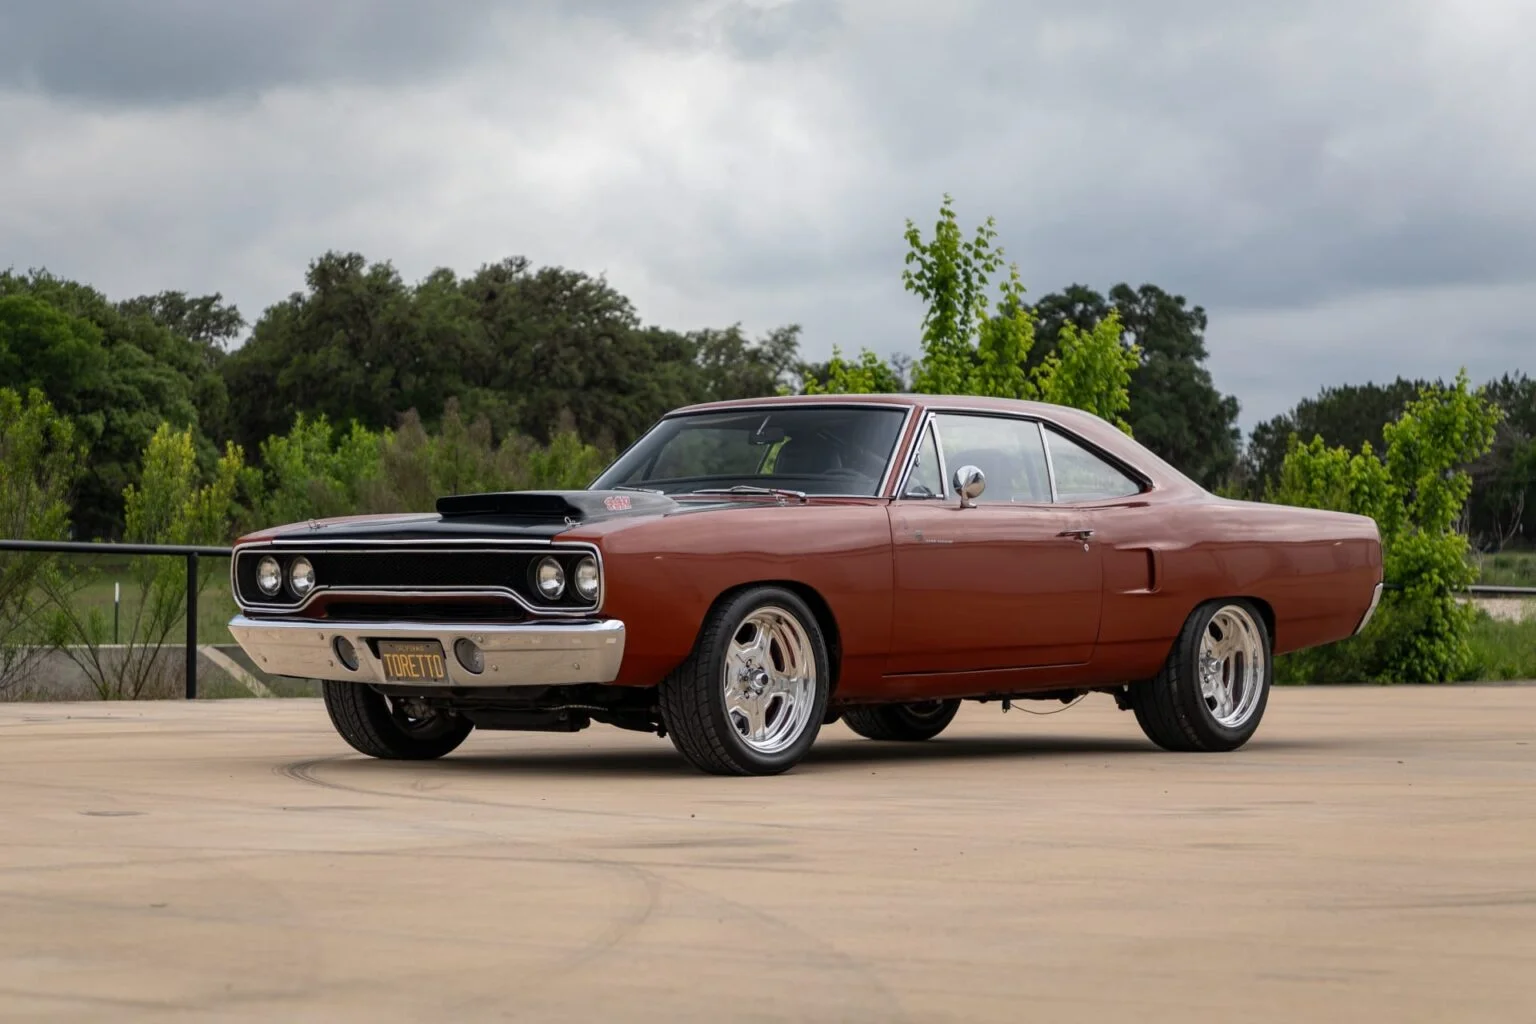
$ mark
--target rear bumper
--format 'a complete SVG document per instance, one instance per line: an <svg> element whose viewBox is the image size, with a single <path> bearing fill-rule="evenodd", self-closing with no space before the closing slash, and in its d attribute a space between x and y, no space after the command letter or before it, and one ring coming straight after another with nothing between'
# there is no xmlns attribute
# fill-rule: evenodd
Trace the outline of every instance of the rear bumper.
<svg viewBox="0 0 1536 1024"><path fill-rule="evenodd" d="M262 671L284 676L384 684L384 670L372 642L383 639L435 640L443 644L448 680L415 684L427 689L592 683L610 683L617 677L624 652L625 628L621 621L500 625L488 624L464 625L399 622L365 623L292 620L260 620L238 614L229 624L230 633ZM455 642L466 637L483 651L484 670L476 675L460 664L454 653ZM356 652L358 669L349 671L335 652L336 637L348 639Z"/></svg>

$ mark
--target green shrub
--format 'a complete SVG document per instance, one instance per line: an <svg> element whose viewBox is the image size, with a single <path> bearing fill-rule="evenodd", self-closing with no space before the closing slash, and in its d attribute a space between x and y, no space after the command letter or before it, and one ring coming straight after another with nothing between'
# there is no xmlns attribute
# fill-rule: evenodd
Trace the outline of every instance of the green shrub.
<svg viewBox="0 0 1536 1024"><path fill-rule="evenodd" d="M385 512L432 511L439 496L481 492L541 489L578 489L586 487L608 463L605 452L580 440L569 424L555 431L548 446L517 434L494 445L489 422L482 417L466 424L455 401L446 403L440 432L429 435L413 412L405 416L399 429L383 436L381 469L377 480L366 491L363 504L367 511Z"/></svg>
<svg viewBox="0 0 1536 1024"><path fill-rule="evenodd" d="M1268 496L1270 501L1365 514L1375 519L1382 538L1386 591L1375 619L1361 637L1287 656L1276 668L1283 682L1329 681L1438 682L1461 678L1473 658L1467 640L1476 612L1455 598L1476 577L1468 561L1469 541L1455 528L1470 493L1471 478L1463 468L1489 449L1499 409L1470 387L1464 370L1451 387L1426 387L1395 422L1385 426L1386 458L1378 458L1367 442L1358 454L1325 446L1320 437L1304 445L1292 436L1278 482Z"/></svg>
<svg viewBox="0 0 1536 1024"><path fill-rule="evenodd" d="M383 447L389 433L379 434L354 423L346 431L335 429L325 416L308 417L300 413L287 434L271 436L260 444L261 469L243 473L245 501L251 512L252 525L267 526L353 514L360 510L367 495L383 474Z"/></svg>
<svg viewBox="0 0 1536 1024"><path fill-rule="evenodd" d="M188 586L186 561L179 557L143 556L129 560L130 587L138 589L124 605L131 609L119 645L108 646L114 637L101 605L82 607L74 598L79 580L63 581L51 591L53 603L69 644L65 649L102 699L131 699L163 695L179 668L164 650L177 628L184 624ZM232 443L217 464L212 482L201 484L193 433L162 423L145 448L139 483L124 489L125 540L136 544L218 545L227 541L235 513L237 485L244 470L243 451ZM193 586L200 594L216 574L222 576L228 567L220 559L203 559Z"/></svg>
<svg viewBox="0 0 1536 1024"><path fill-rule="evenodd" d="M83 470L85 451L70 420L57 412L40 389L31 389L25 397L10 389L0 389L0 536L17 539L60 540L68 537L71 489ZM4 695L61 636L51 622L43 592L59 571L57 555L29 552L0 552L0 697Z"/></svg>

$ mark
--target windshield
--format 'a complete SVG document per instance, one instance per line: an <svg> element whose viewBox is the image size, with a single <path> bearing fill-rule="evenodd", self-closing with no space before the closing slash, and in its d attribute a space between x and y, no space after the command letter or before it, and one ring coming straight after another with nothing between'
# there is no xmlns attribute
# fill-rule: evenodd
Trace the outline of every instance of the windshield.
<svg viewBox="0 0 1536 1024"><path fill-rule="evenodd" d="M832 406L797 406L791 407L745 409L670 417L660 423L622 456L592 484L592 489L645 488L675 494L743 487L779 488L814 495L877 496L907 413L900 408Z"/></svg>

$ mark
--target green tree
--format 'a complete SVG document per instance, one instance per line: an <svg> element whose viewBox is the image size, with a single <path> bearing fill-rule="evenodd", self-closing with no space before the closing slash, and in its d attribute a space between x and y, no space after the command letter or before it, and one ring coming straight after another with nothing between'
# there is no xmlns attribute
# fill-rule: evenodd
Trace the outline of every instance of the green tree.
<svg viewBox="0 0 1536 1024"><path fill-rule="evenodd" d="M929 394L965 394L1051 401L1082 408L1129 429L1122 415L1129 406L1128 384L1140 354L1136 346L1124 344L1117 317L1107 316L1085 329L1064 334L1059 349L1040 362L1030 362L1036 335L1035 315L1024 300L1025 291L1016 264L1005 264L1005 252L996 242L995 220L989 218L968 238L959 225L950 196L945 195L931 241L908 219L905 234L908 250L902 275L904 286L926 303L921 327L922 355L911 369L912 389ZM905 375L865 349L851 364L836 351L824 374L815 368L804 376L802 387L810 393L898 390Z"/></svg>
<svg viewBox="0 0 1536 1024"><path fill-rule="evenodd" d="M905 382L892 366L867 349L861 351L858 362L849 362L843 358L840 348L834 345L832 357L825 365L802 368L802 394L874 394L899 392L905 390Z"/></svg>
<svg viewBox="0 0 1536 1024"><path fill-rule="evenodd" d="M389 262L369 264L360 254L329 253L312 262L305 276L306 289L269 308L255 324L251 338L222 363L232 398L235 439L254 448L265 437L284 432L300 413L338 423L357 422L375 431L392 426L399 414L412 407L434 422L447 397L466 391L465 370L486 363L473 304L450 271L438 270L414 286L407 285Z"/></svg>
<svg viewBox="0 0 1536 1024"><path fill-rule="evenodd" d="M995 220L989 216L967 241L954 211L952 196L944 195L932 241L926 241L916 224L907 219L904 237L908 247L902 277L904 287L924 301L925 309L921 324L922 356L914 369L913 386L916 391L935 394L965 394L974 383L973 376L978 360L977 339L992 300L988 287L992 276L1003 267L1004 251L995 244ZM998 300L1000 305L1009 297L1007 292ZM1010 274L1010 282L1017 282L1017 274Z"/></svg>
<svg viewBox="0 0 1536 1024"><path fill-rule="evenodd" d="M0 388L0 537L41 540L64 540L68 534L71 488L84 470L85 450L76 440L73 423L54 409L42 391L34 388L24 396L9 388ZM0 698L26 676L39 657L62 638L50 626L43 592L58 573L57 555L27 552L0 552Z"/></svg>
<svg viewBox="0 0 1536 1024"><path fill-rule="evenodd" d="M66 585L53 589L53 604L70 641L65 651L87 677L101 699L135 699L163 694L171 688L178 671L179 659L171 657L165 646L184 621L188 584L186 564L183 559L143 556L130 559L129 574L137 594L124 603L130 610L122 646L107 644L112 632L100 607L81 612ZM161 424L145 448L139 482L124 489L125 540L137 543L174 544L218 544L227 542L236 516L236 492L244 467L243 451L231 443L216 463L210 483L200 484L197 450L192 431ZM192 584L199 594L224 568L207 559Z"/></svg>
<svg viewBox="0 0 1536 1024"><path fill-rule="evenodd" d="M1132 370L1137 364L1137 350L1122 343L1118 314L1112 313L1088 331L1080 331L1070 323L1063 326L1056 350L1048 356L1038 372L1040 398L1044 401L1086 410L1130 432L1132 427L1122 416L1131 405L1129 390Z"/></svg>
<svg viewBox="0 0 1536 1024"><path fill-rule="evenodd" d="M238 308L225 302L221 294L190 296L180 291L163 291L152 295L141 296L119 303L119 310L129 316L145 317L165 328L175 335L196 343L202 349L206 362L211 366L216 365L247 325Z"/></svg>
<svg viewBox="0 0 1536 1024"><path fill-rule="evenodd" d="M1242 460L1241 482L1247 495L1257 499L1277 480L1293 434L1304 438L1321 437L1328 446L1340 446L1353 451L1368 443L1375 451L1382 451L1385 445L1384 426L1396 420L1413 400L1418 398L1432 382L1399 378L1387 384L1344 385L1322 388L1315 397L1304 399L1288 412L1256 425Z"/></svg>
<svg viewBox="0 0 1536 1024"><path fill-rule="evenodd" d="M1388 588L1375 618L1362 636L1334 645L1301 652L1282 658L1281 677L1296 680L1355 680L1438 682L1460 678L1468 671L1470 654L1466 639L1475 612L1455 599L1476 574L1467 562L1468 540L1456 527L1471 491L1471 476L1462 468L1489 450L1501 412L1479 391L1473 391L1463 370L1451 386L1428 386L1382 431L1386 448L1383 460L1367 442L1356 455L1316 437L1304 445L1293 434L1276 484L1270 489L1269 500L1296 505L1332 509L1372 516L1382 537L1384 578Z"/></svg>
<svg viewBox="0 0 1536 1024"><path fill-rule="evenodd" d="M690 332L683 338L695 353L690 356L697 368L697 383L689 385L690 401L718 401L772 395L781 391L794 377L799 364L800 325L791 324L772 329L755 341L748 338L737 323L725 329L704 329Z"/></svg>
<svg viewBox="0 0 1536 1024"><path fill-rule="evenodd" d="M0 271L0 299L9 309L0 315L0 351L9 351L12 361L3 378L8 382L36 383L59 411L74 421L80 439L90 446L92 472L81 479L73 510L74 531L77 536L114 538L123 531L123 489L137 479L139 456L161 422L192 430L202 470L210 472L219 455L204 424L215 433L227 414L228 398L221 376L211 367L201 344L177 334L141 310L120 308L94 289L38 271L24 276ZM37 303L53 311L44 315Z"/></svg>
<svg viewBox="0 0 1536 1024"><path fill-rule="evenodd" d="M221 363L234 399L234 435L249 447L286 430L300 412L378 430L393 428L408 410L416 410L425 430L435 430L449 399L458 399L462 415L489 422L494 440L523 435L547 443L567 420L583 437L600 444L626 444L671 408L692 402L774 393L796 361L799 329L791 324L752 342L736 327L685 334L642 325L630 301L602 279L558 267L535 268L522 256L488 264L464 279L439 269L412 286L387 263L369 264L361 255L329 253L309 266L305 290L270 308L255 325L250 340Z"/></svg>
<svg viewBox="0 0 1536 1024"><path fill-rule="evenodd" d="M383 451L389 432L377 433L355 422L338 431L323 414L312 417L299 413L288 433L271 436L259 444L260 469L248 472L241 481L252 526L267 526L354 514L362 507L370 485L381 478Z"/></svg>
<svg viewBox="0 0 1536 1024"><path fill-rule="evenodd" d="M366 488L364 510L432 512L437 498L445 495L499 491L585 488L607 464L611 454L581 440L568 421L558 426L547 446L520 434L494 442L489 422L482 417L466 422L455 402L448 403L438 433L429 433L413 413L406 414L399 429L383 436L381 475L376 483Z"/></svg>
<svg viewBox="0 0 1536 1024"><path fill-rule="evenodd" d="M1468 468L1474 483L1468 513L1471 536L1481 549L1498 550L1515 542L1536 543L1536 381L1521 373L1504 375L1486 386L1487 395L1504 413L1489 452Z"/></svg>
<svg viewBox="0 0 1536 1024"><path fill-rule="evenodd" d="M1203 309L1148 283L1134 289L1123 283L1111 288L1107 297L1079 283L1044 297L1035 305L1038 343L1031 355L1031 364L1043 363L1058 351L1064 331L1091 332L1113 314L1119 321L1125 338L1137 346L1141 358L1131 370L1125 418L1138 441L1206 487L1215 487L1231 477L1237 466L1241 436L1236 424L1239 408L1236 398L1218 392L1204 363L1208 355L1204 340L1207 318Z"/></svg>

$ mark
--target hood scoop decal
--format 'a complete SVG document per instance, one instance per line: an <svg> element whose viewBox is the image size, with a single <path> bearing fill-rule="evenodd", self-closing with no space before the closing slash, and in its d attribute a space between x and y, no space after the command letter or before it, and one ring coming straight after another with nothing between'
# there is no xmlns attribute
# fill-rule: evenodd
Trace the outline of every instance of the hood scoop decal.
<svg viewBox="0 0 1536 1024"><path fill-rule="evenodd" d="M664 514L681 508L677 502L663 495L645 492L602 490L573 490L569 491L525 491L470 494L438 498L435 510L445 519L465 517L504 517L523 520L536 520L574 523L634 514Z"/></svg>

